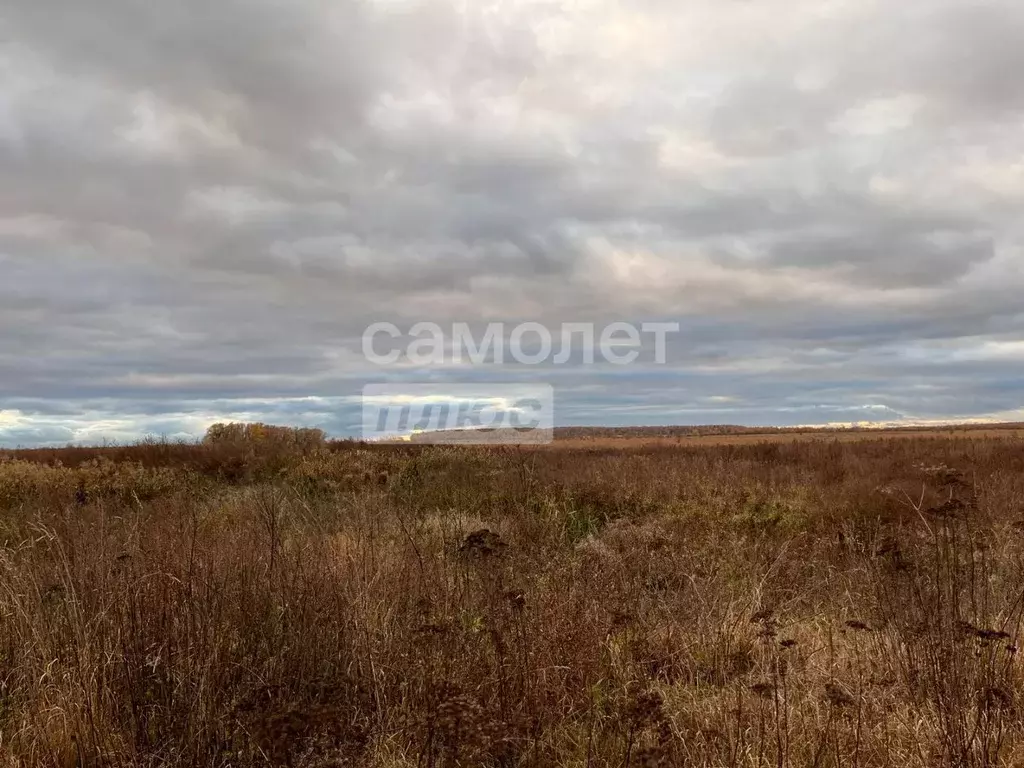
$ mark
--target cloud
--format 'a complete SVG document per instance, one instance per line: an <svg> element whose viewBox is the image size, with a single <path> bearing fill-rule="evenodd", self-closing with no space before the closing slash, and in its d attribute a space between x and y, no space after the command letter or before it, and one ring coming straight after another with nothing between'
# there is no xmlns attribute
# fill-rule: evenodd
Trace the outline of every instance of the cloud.
<svg viewBox="0 0 1024 768"><path fill-rule="evenodd" d="M558 387L558 416L567 422L745 421L751 423L954 417L1015 413L1022 407L1024 246L1020 68L1024 9L1009 0L967 5L953 0L767 0L757 3L516 0L467 4L436 0L261 0L159 4L15 0L0 23L0 170L5 180L0 211L0 410L0 444L131 437L155 430L185 436L226 415L320 424L342 435L359 421L348 400L373 380L518 381L542 375ZM565 366L453 366L380 370L362 358L360 335L369 322L511 323L628 322L680 321L664 367L642 362L622 370L584 366L577 354Z"/></svg>

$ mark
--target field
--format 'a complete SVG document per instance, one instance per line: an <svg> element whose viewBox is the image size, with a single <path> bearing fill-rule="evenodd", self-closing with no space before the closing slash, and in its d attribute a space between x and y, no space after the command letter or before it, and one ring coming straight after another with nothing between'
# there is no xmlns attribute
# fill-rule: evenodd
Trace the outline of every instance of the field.
<svg viewBox="0 0 1024 768"><path fill-rule="evenodd" d="M0 766L602 766L1015 766L1024 764L1024 674L1018 652L1024 609L1024 442L1017 428L846 433L570 435L543 449L329 443L313 435L257 432L218 436L201 444L6 452L0 458Z"/></svg>
<svg viewBox="0 0 1024 768"><path fill-rule="evenodd" d="M969 426L934 428L799 430L776 430L768 432L753 430L732 430L719 432L648 430L641 429L617 430L566 430L567 434L560 435L553 446L560 449L575 448L585 449L596 448L630 449L635 448L740 445L772 443L811 442L850 442L868 440L910 439L914 440L953 439L966 436L975 439L992 438L1024 440L1024 427L1016 424L994 426Z"/></svg>

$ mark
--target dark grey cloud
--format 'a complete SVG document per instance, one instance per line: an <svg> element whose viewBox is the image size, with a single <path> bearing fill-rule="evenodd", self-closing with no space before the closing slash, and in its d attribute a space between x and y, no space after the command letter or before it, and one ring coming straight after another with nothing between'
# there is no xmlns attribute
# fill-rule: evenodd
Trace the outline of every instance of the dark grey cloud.
<svg viewBox="0 0 1024 768"><path fill-rule="evenodd" d="M14 0L0 18L0 443L22 443L195 434L217 417L262 418L323 425L340 434L358 424L358 392L369 381L552 381L565 423L741 422L758 424L1018 415L1024 404L1024 238L1023 91L1018 87L1024 8L1009 0L967 4L951 0L718 3L558 3L536 0L465 5L439 0L263 0L161 3ZM563 322L678 320L666 366L653 366L649 348L633 367L584 366L578 349L567 365L380 369L362 358L359 334L372 321L466 323L538 321L555 329Z"/></svg>

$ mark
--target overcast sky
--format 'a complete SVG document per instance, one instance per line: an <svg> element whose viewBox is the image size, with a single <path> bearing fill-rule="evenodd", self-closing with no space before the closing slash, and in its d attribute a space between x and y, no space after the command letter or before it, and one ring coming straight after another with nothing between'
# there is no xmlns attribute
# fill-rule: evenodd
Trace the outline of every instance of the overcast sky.
<svg viewBox="0 0 1024 768"><path fill-rule="evenodd" d="M905 419L1024 418L1024 3L953 0L465 0L173 0L7 0L0 16L0 445L197 435L218 418L321 426L339 436L359 429L357 394L368 381L544 381L555 385L558 422L567 424L690 423L794 424ZM667 320L679 321L665 365L375 367L362 356L360 335L369 322L543 323Z"/></svg>

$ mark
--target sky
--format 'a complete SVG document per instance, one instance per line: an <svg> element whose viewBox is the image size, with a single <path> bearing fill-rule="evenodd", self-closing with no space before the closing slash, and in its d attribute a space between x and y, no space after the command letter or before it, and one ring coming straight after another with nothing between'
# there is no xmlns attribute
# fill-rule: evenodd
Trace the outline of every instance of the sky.
<svg viewBox="0 0 1024 768"><path fill-rule="evenodd" d="M359 431L359 395L365 384L541 382L554 387L557 424L768 424L1024 419L1024 45L1024 5L1015 0L629 0L375 0L90 0L7 0L0 19L0 446L199 436L213 421L242 420L320 427L339 437ZM581 362L375 365L362 354L362 333L372 322L453 324L540 323L556 336L563 323L678 321L662 365L645 355L629 366Z"/></svg>

